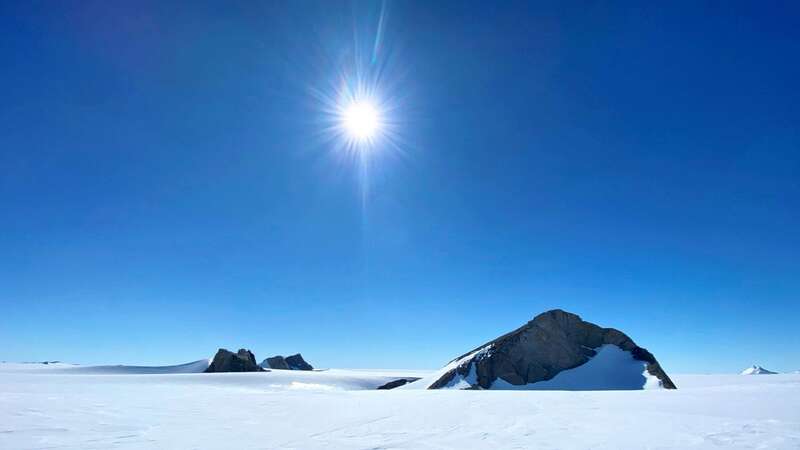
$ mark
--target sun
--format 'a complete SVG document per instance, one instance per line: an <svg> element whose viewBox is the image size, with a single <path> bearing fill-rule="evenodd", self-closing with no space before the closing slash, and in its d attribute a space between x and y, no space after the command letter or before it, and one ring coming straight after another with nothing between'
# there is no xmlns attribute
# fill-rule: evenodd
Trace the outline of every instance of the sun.
<svg viewBox="0 0 800 450"><path fill-rule="evenodd" d="M381 116L377 108L370 101L363 100L359 101L354 101L342 109L341 118L342 125L351 139L357 142L369 142L379 133L381 126Z"/></svg>
<svg viewBox="0 0 800 450"><path fill-rule="evenodd" d="M311 90L319 100L322 113L320 123L320 135L325 142L332 144L331 149L339 155L359 161L359 164L377 164L378 159L397 151L401 151L397 115L399 101L395 95L389 95L381 88L378 80L366 81L341 75L338 82L332 85L330 89L317 89Z"/></svg>

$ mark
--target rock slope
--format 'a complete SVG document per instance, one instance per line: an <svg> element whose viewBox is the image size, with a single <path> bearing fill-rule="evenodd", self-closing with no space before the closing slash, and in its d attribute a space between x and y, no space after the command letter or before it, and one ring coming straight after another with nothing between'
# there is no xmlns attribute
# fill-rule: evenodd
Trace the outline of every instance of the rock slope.
<svg viewBox="0 0 800 450"><path fill-rule="evenodd" d="M583 320L577 315L557 309L540 314L523 326L457 358L449 364L441 375L428 385L429 390L455 386L470 389L490 389L497 382L496 388L516 388L552 379L561 372L576 368L590 361L602 347L612 345L630 354L633 360L642 362L641 390L647 382L644 372L658 380L657 384L666 389L676 389L675 385L651 353L635 344L632 339L620 331L612 328L603 328Z"/></svg>

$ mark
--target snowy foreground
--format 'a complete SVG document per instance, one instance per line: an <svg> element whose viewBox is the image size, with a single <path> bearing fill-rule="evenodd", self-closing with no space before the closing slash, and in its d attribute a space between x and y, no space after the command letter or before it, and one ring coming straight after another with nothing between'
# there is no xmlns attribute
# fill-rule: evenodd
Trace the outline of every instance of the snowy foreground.
<svg viewBox="0 0 800 450"><path fill-rule="evenodd" d="M0 449L329 449L364 449L387 448L420 449L636 449L735 448L800 449L800 375L770 375L750 377L735 375L673 375L679 390L597 391L469 391L402 389L379 391L373 388L398 377L425 376L425 372L341 370L306 372L291 371L233 374L169 373L194 371L208 362L197 362L165 370L129 369L122 368L76 369L66 365L0 364Z"/></svg>

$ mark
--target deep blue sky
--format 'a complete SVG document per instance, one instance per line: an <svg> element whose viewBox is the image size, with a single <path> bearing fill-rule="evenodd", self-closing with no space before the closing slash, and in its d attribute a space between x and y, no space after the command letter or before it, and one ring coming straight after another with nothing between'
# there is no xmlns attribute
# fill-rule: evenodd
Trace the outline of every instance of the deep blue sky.
<svg viewBox="0 0 800 450"><path fill-rule="evenodd" d="M0 87L0 360L58 359L83 363L177 363L211 356L218 347L250 347L261 357L300 351L317 367L433 367L556 306L602 325L618 327L654 353L669 372L735 371L755 362L773 370L800 369L800 53L797 2L688 2L657 6L631 3L389 2L376 63L364 62L374 41L381 4L373 3L20 1L0 3ZM382 68L383 95L399 105L392 115L402 146L373 148L368 187L359 176L358 164L336 151L336 143L320 137L322 111L312 92L329 89L337 75L355 67Z"/></svg>

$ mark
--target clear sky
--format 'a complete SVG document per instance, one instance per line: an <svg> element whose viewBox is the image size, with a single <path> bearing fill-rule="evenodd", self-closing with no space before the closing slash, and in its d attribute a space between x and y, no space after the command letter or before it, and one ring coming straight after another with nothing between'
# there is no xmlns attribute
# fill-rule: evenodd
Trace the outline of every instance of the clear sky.
<svg viewBox="0 0 800 450"><path fill-rule="evenodd" d="M634 2L442 2L340 3L318 2L17 1L0 3L0 343L0 360L62 360L83 363L169 364L209 357L220 347L253 349L258 358L301 351L314 366L433 368L551 308L564 308L600 325L618 327L656 355L668 372L736 371L755 362L773 370L800 370L800 7L797 2L671 2L660 6ZM324 132L329 123L319 96L333 96L340 79L357 75L375 81L376 92L391 105L392 138L355 157Z"/></svg>

